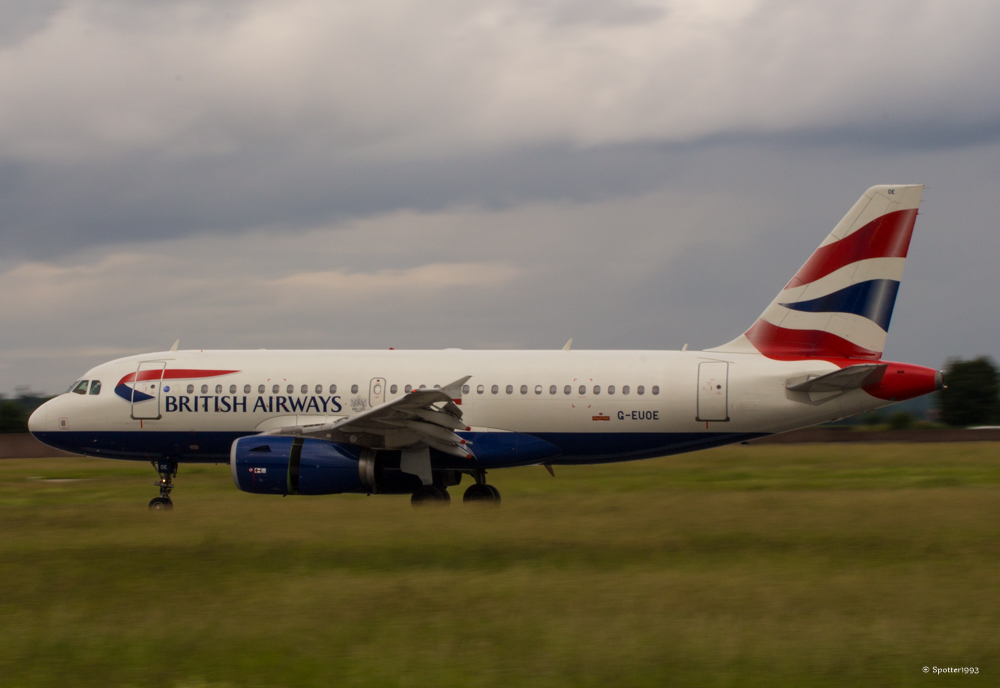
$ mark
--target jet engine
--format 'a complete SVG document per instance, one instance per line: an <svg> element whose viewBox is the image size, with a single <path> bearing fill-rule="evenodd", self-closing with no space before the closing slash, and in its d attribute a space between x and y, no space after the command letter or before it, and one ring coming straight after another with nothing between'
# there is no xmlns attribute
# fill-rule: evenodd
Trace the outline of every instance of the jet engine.
<svg viewBox="0 0 1000 688"><path fill-rule="evenodd" d="M239 438L232 444L230 461L233 478L237 487L244 491L262 494L296 494L313 495L368 491L362 484L359 469L359 457L351 454L351 449L327 441L290 437L257 435Z"/></svg>
<svg viewBox="0 0 1000 688"><path fill-rule="evenodd" d="M267 435L241 437L232 444L230 462L234 482L240 490L261 494L294 494L313 495L346 493L412 493L422 485L419 477L399 471L399 452L365 449L309 438ZM437 478L447 485L458 484L462 476L452 476L457 471L436 471Z"/></svg>

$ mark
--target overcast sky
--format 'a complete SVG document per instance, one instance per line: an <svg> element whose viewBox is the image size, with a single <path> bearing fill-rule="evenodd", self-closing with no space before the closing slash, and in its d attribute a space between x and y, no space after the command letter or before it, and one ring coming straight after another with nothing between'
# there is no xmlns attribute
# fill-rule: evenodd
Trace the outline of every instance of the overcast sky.
<svg viewBox="0 0 1000 688"><path fill-rule="evenodd" d="M700 348L722 344L747 328L866 188L879 183L927 183L885 357L938 367L950 356L1000 355L1000 187L1000 3L986 1L782 2L759 1L423 0L419 2L0 2L0 393L24 384L49 393L60 391L92 365L122 355L165 349L179 336L183 348L559 348L571 336L577 348Z"/></svg>

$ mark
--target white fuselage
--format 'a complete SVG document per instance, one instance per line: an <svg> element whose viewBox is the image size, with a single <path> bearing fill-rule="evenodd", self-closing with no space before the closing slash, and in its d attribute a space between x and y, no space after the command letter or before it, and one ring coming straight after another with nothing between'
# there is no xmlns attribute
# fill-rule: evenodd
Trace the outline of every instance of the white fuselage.
<svg viewBox="0 0 1000 688"><path fill-rule="evenodd" d="M839 366L824 360L775 361L758 354L681 351L485 351L444 350L384 351L172 351L129 357L98 366L86 373L85 380L102 382L99 394L66 393L47 402L31 418L31 431L44 442L79 453L116 458L153 459L168 455L181 462L222 460L234 438L283 427L336 420L391 400L412 388L440 386L470 375L461 403L463 418L479 441L473 453L488 463L484 433L513 432L545 438L562 449L552 462L597 462L622 460L693 450L808 426L884 406L890 403L859 390L821 395L792 394L784 388L789 379L832 372ZM168 370L160 389L126 379L142 366ZM209 371L208 377L170 377L170 371ZM146 391L151 398L136 404L130 397L133 389ZM511 456L505 465L525 463Z"/></svg>

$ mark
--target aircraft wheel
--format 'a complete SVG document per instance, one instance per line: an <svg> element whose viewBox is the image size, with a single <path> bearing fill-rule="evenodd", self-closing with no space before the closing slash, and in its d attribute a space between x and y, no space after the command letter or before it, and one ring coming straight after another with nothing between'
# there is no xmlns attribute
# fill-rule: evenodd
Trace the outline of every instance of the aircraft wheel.
<svg viewBox="0 0 1000 688"><path fill-rule="evenodd" d="M463 502L487 502L499 504L500 500L499 491L492 486L485 484L474 484L465 491L463 498Z"/></svg>
<svg viewBox="0 0 1000 688"><path fill-rule="evenodd" d="M415 506L422 505L426 503L435 502L444 505L450 503L450 496L447 491L433 485L425 485L412 494L411 503Z"/></svg>
<svg viewBox="0 0 1000 688"><path fill-rule="evenodd" d="M156 511L171 510L173 506L172 501L168 498L158 497L152 499L149 503L148 508L152 511Z"/></svg>

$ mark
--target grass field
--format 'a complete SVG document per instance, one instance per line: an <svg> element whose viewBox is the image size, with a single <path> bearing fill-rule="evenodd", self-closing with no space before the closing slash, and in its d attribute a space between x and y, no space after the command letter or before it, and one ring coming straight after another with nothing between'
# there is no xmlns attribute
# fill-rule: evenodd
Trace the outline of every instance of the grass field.
<svg viewBox="0 0 1000 688"><path fill-rule="evenodd" d="M407 497L349 496L277 498L245 494L234 489L227 466L181 467L172 513L147 513L155 473L145 464L83 459L0 460L0 683L4 686L819 686L1000 685L1000 444L742 446L665 459L613 466L557 468L554 480L540 467L491 473L505 500L500 509L460 503L461 486L450 508L413 510ZM979 676L924 674L924 666L979 667Z"/></svg>

